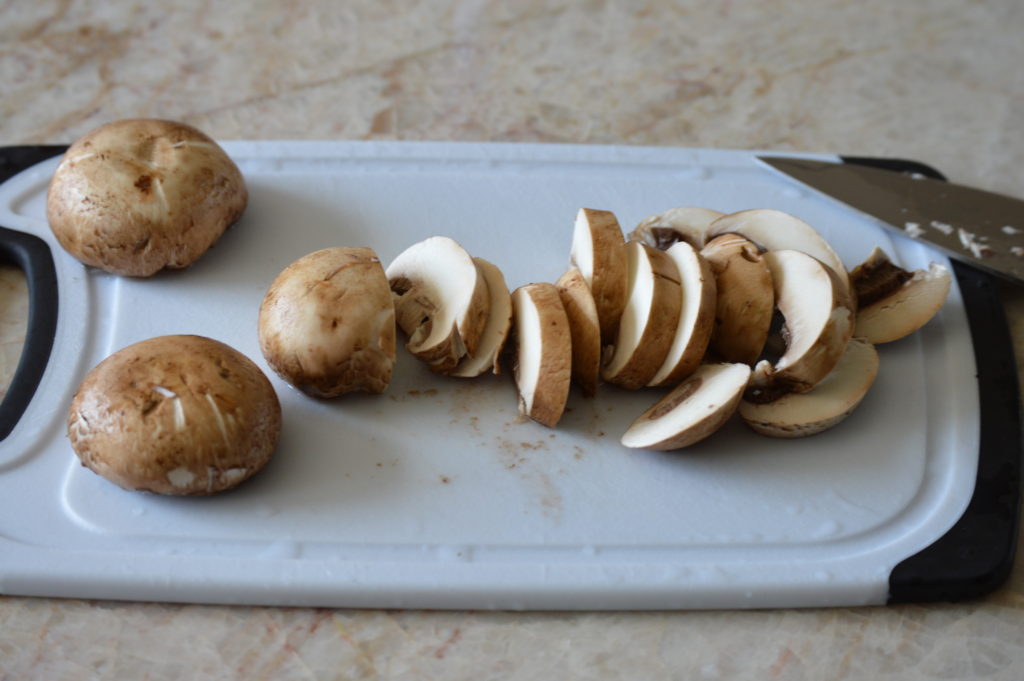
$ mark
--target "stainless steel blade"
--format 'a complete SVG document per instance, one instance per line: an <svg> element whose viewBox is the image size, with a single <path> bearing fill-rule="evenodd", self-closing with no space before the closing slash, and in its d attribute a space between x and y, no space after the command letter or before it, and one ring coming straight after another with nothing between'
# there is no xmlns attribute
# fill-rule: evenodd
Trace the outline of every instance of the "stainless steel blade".
<svg viewBox="0 0 1024 681"><path fill-rule="evenodd" d="M1024 284L1024 200L930 178L867 166L787 157L759 156L759 160L775 170L857 210L880 220L888 227L904 236L924 242L943 251L950 257Z"/></svg>

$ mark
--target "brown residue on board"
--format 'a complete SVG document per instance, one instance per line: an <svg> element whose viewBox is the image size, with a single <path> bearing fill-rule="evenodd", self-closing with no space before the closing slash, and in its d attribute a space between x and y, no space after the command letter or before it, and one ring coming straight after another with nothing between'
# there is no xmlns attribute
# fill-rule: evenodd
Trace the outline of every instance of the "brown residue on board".
<svg viewBox="0 0 1024 681"><path fill-rule="evenodd" d="M444 475L440 475L439 478L441 483L446 484L450 483L451 481L450 477Z"/></svg>
<svg viewBox="0 0 1024 681"><path fill-rule="evenodd" d="M560 517L563 503L560 491L552 481L547 471L541 468L550 466L552 456L546 455L530 458L525 455L527 452L550 451L546 440L528 441L519 441L497 436L495 440L503 467L507 470L514 471L522 481L534 502L539 506L543 515L556 520Z"/></svg>

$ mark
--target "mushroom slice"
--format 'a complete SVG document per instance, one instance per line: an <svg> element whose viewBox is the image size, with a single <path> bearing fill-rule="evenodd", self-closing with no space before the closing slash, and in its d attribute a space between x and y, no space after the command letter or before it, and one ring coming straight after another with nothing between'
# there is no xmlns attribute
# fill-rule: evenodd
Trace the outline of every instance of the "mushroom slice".
<svg viewBox="0 0 1024 681"><path fill-rule="evenodd" d="M906 336L925 325L943 305L951 285L951 274L945 266L932 262L927 270L908 271L892 263L886 254L879 248L875 248L866 261L852 270L851 278L858 300L858 312L854 334L876 344L893 341Z"/></svg>
<svg viewBox="0 0 1024 681"><path fill-rule="evenodd" d="M716 277L717 295L714 330L710 342L710 348L718 359L728 362L739 362L753 365L761 354L770 331L774 308L774 295L770 270L757 246L741 235L729 233L718 236L707 243L701 252L708 262Z"/></svg>
<svg viewBox="0 0 1024 681"><path fill-rule="evenodd" d="M681 206L644 218L628 236L629 240L640 241L660 250L667 250L676 242L683 241L698 249L704 247L706 234L710 225L725 214L719 211L695 206Z"/></svg>
<svg viewBox="0 0 1024 681"><path fill-rule="evenodd" d="M689 243L681 241L672 245L666 252L675 264L680 277L681 291L680 316L668 354L660 367L648 384L655 387L673 386L696 370L704 358L714 327L716 303L716 284L714 275L709 264Z"/></svg>
<svg viewBox="0 0 1024 681"><path fill-rule="evenodd" d="M555 284L567 315L571 333L572 355L572 376L581 388L584 395L590 397L596 394L600 371L601 347L599 322L596 307L591 292L579 270L575 268L569 268Z"/></svg>
<svg viewBox="0 0 1024 681"><path fill-rule="evenodd" d="M751 372L749 366L742 364L705 364L635 420L620 440L625 447L666 451L683 448L704 439L724 425L737 408Z"/></svg>
<svg viewBox="0 0 1024 681"><path fill-rule="evenodd" d="M572 354L570 325L556 286L549 283L533 283L517 288L512 295L517 345L514 375L519 395L520 413L548 427L555 426L564 411L568 397L571 376Z"/></svg>
<svg viewBox="0 0 1024 681"><path fill-rule="evenodd" d="M626 255L623 247L624 241L621 228L614 214L608 211L583 208L579 211L575 222L569 262L579 269L591 290L597 308L602 340L609 344L615 337L627 296L627 276Z"/></svg>
<svg viewBox="0 0 1024 681"><path fill-rule="evenodd" d="M461 358L476 351L489 314L489 295L486 282L472 258L458 243L448 237L436 236L414 244L397 256L385 271L395 297L396 321L409 338L407 349L438 373L448 373L457 366Z"/></svg>
<svg viewBox="0 0 1024 681"><path fill-rule="evenodd" d="M496 374L501 374L499 358L504 347L511 328L512 320L512 306L510 294L502 272L497 266L482 258L475 257L474 260L486 283L489 295L489 313L476 352L466 356L450 374L454 377L476 377L490 369Z"/></svg>
<svg viewBox="0 0 1024 681"><path fill-rule="evenodd" d="M814 257L835 271L840 278L845 295L853 295L847 271L842 261L824 238L808 223L790 214L772 209L750 209L726 215L713 222L708 231L708 239L727 233L738 233L756 244L763 250L798 250Z"/></svg>
<svg viewBox="0 0 1024 681"><path fill-rule="evenodd" d="M674 338L680 314L681 289L678 270L671 257L665 252L636 241L626 244L628 280L628 297L610 359L604 367L602 374L604 380L632 390L648 384L658 371L668 354Z"/></svg>
<svg viewBox="0 0 1024 681"><path fill-rule="evenodd" d="M865 340L853 337L834 369L811 391L803 393L790 393L766 403L760 403L756 389L749 390L739 405L739 415L756 432L772 437L789 438L809 436L831 428L846 418L861 402L876 378L879 366L879 357L873 345Z"/></svg>
<svg viewBox="0 0 1024 681"><path fill-rule="evenodd" d="M786 392L807 392L833 369L844 351L853 330L853 312L843 305L840 280L832 270L811 256L796 250L781 250L764 253L764 259L770 268L777 307L786 321L782 331L786 346L785 352L773 366L764 359L755 366L752 382L755 387Z"/></svg>

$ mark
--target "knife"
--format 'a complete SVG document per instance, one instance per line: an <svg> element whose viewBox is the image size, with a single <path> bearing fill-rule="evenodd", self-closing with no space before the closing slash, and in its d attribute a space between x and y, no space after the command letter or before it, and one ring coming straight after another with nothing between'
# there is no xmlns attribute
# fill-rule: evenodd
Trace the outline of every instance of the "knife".
<svg viewBox="0 0 1024 681"><path fill-rule="evenodd" d="M792 157L758 156L758 160L775 170L831 198L879 220L888 228L902 235L925 243L942 251L952 258L1018 283L1024 283L1024 200L931 178L919 173L906 173L854 163L831 162Z"/></svg>

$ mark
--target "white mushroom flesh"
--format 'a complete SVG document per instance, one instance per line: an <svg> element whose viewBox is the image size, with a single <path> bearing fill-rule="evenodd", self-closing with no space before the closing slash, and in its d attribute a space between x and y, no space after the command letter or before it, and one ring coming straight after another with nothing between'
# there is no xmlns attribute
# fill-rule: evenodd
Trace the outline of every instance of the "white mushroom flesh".
<svg viewBox="0 0 1024 681"><path fill-rule="evenodd" d="M750 377L750 367L744 364L708 364L701 367L637 419L623 436L621 442L625 447L664 450L676 449L691 445L705 438L723 425L735 410Z"/></svg>
<svg viewBox="0 0 1024 681"><path fill-rule="evenodd" d="M485 259L477 257L474 260L487 285L490 303L487 321L482 333L476 352L466 356L451 374L457 377L475 377L489 370L500 374L499 356L505 344L510 331L512 320L512 306L511 297L503 274L499 268Z"/></svg>
<svg viewBox="0 0 1024 681"><path fill-rule="evenodd" d="M810 391L802 393L788 393L777 399L766 403L757 402L756 392L740 403L739 412L744 421L757 432L770 436L788 438L808 436L821 432L836 425L848 416L861 402L876 378L879 366L879 357L872 344L863 339L855 338L848 343L846 350L833 370Z"/></svg>
<svg viewBox="0 0 1024 681"><path fill-rule="evenodd" d="M396 318L403 331L410 336L408 347L415 354L426 354L435 348L452 343L452 353L446 353L445 362L456 361L466 354L474 351L485 323L489 305L486 285L472 258L458 243L447 237L435 236L413 245L397 256L387 268L386 273L392 289L397 295L395 302Z"/></svg>
<svg viewBox="0 0 1024 681"><path fill-rule="evenodd" d="M715 314L715 280L707 264L693 246L686 242L677 242L667 249L666 253L671 257L679 273L682 291L679 322L668 354L661 366L648 384L654 386L663 385L669 378L682 379L690 371L678 371L681 362L688 364L695 370L704 354L709 342Z"/></svg>

